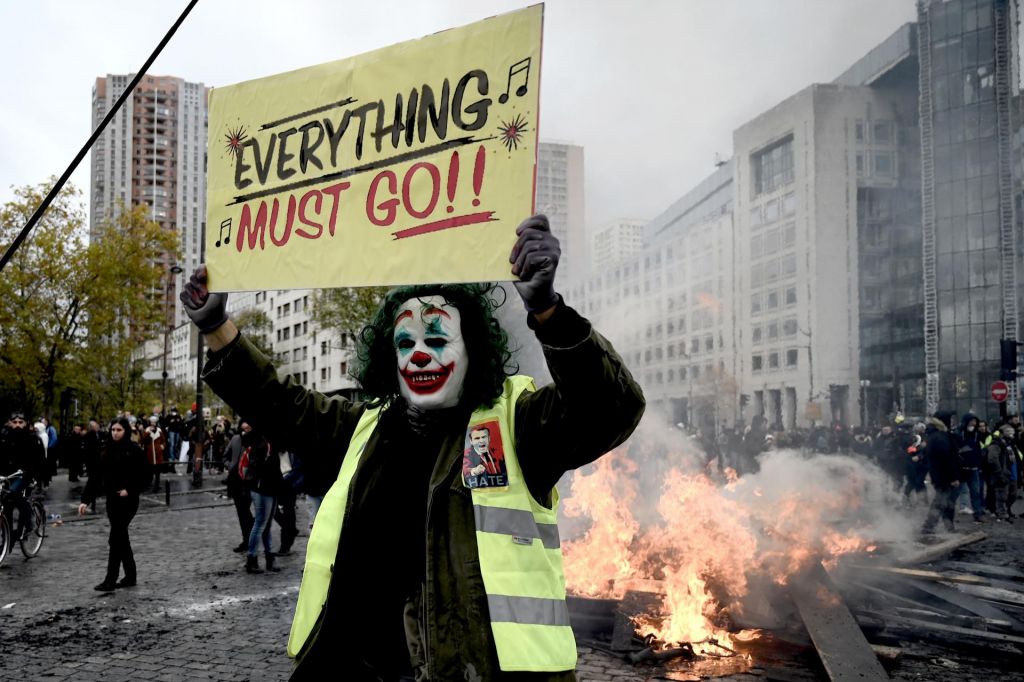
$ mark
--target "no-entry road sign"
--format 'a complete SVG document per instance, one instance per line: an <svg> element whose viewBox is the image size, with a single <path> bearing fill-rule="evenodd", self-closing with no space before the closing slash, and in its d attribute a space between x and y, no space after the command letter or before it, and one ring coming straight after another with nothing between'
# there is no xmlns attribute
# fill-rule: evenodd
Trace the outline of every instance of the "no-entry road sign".
<svg viewBox="0 0 1024 682"><path fill-rule="evenodd" d="M993 400L1000 403L1006 401L1009 394L1009 388L1006 382L1002 381L997 381L992 384L991 391L991 396Z"/></svg>

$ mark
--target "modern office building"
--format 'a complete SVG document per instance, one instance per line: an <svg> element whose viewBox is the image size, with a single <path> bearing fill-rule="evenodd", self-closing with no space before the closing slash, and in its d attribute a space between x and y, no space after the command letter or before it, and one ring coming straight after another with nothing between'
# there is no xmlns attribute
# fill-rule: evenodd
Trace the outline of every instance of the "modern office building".
<svg viewBox="0 0 1024 682"><path fill-rule="evenodd" d="M918 3L918 34L922 187L926 393L929 407L991 412L990 386L1000 378L1000 339L1018 339L1018 320L1021 303L1017 281L1022 245L1017 241L1013 169L1013 136L1022 121L1013 100L1019 96L1018 5L1008 0L923 0ZM1011 382L1011 403L1016 401L1015 382Z"/></svg>
<svg viewBox="0 0 1024 682"><path fill-rule="evenodd" d="M562 281L572 281L584 274L589 263L584 217L584 187L583 150L581 146L563 143L541 141L539 145L537 162L535 210L548 216L553 234L561 241L562 257L559 266L559 276Z"/></svg>

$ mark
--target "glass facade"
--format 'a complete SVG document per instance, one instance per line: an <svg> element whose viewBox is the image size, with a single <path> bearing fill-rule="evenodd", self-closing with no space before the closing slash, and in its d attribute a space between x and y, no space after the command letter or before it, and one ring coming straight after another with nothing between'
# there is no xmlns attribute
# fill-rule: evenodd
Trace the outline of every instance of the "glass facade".
<svg viewBox="0 0 1024 682"><path fill-rule="evenodd" d="M999 352L1003 318L1003 302L1000 266L1000 234L999 139L997 132L995 33L995 4L992 0L964 0L928 3L921 18L929 22L932 69L921 77L930 79L933 113L933 135L930 149L934 163L934 201L936 264L936 299L938 314L939 406L962 413L969 410L988 415L997 409L990 397L990 386L1000 375Z"/></svg>

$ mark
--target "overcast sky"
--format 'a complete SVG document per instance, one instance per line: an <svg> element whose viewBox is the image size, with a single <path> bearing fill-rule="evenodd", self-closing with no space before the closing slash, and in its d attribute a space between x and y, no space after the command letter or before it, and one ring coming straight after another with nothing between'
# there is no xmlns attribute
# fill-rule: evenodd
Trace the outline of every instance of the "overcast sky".
<svg viewBox="0 0 1024 682"><path fill-rule="evenodd" d="M585 147L587 225L591 230L617 217L653 218L713 169L714 154L730 155L732 130L812 82L828 82L915 15L914 0L550 0L546 3L540 123L541 139L571 142ZM11 198L10 186L37 183L63 171L90 133L91 88L97 76L129 72L139 67L186 4L185 0L155 2L148 0L0 0L0 92L0 202ZM372 3L349 0L201 0L150 71L219 86L349 56L526 6L522 0L392 0ZM72 180L88 193L88 157Z"/></svg>

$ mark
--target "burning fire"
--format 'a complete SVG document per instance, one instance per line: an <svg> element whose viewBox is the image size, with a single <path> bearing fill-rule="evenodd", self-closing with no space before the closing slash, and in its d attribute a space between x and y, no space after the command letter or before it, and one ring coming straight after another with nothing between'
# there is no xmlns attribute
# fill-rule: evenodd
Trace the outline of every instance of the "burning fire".
<svg viewBox="0 0 1024 682"><path fill-rule="evenodd" d="M644 449L632 457L629 446L622 447L575 475L563 512L570 518L590 518L590 528L578 539L564 543L568 592L581 596L621 599L629 589L659 593L659 608L634 618L640 633L664 644L692 643L697 653L715 651L712 639L729 647L757 636L756 631L729 632L729 614L742 612L742 600L750 590L748 578L763 575L781 585L817 561L834 561L841 555L865 550L869 543L854 529L836 530L863 502L851 489L857 489L857 480L847 489L823 491L796 480L784 489L737 477L730 468L719 482L706 473L685 474L679 467L656 473L655 479L663 484L655 508L658 516L649 523L639 521L634 511L642 508L652 491L642 489Z"/></svg>

